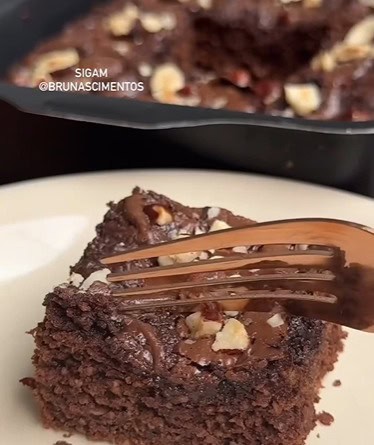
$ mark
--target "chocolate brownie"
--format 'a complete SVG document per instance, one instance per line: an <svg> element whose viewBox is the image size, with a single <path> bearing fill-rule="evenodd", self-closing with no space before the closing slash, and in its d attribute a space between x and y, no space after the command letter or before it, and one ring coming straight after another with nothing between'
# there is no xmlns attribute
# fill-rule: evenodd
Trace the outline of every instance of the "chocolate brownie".
<svg viewBox="0 0 374 445"><path fill-rule="evenodd" d="M284 116L328 120L332 119L362 121L374 119L373 87L374 65L373 25L374 16L367 0L239 0L125 0L113 0L107 4L97 6L86 16L66 26L60 34L39 45L32 53L9 71L8 80L15 85L37 87L41 81L66 82L58 87L63 91L84 91L116 97L127 97L173 104L265 113ZM77 69L107 69L105 76L99 74L95 77L76 77ZM97 82L133 82L132 86L105 87L91 84Z"/></svg>
<svg viewBox="0 0 374 445"><path fill-rule="evenodd" d="M81 433L92 439L103 440L118 444L151 445L198 445L202 443L213 445L302 445L317 419L314 407L323 377L333 366L342 347L343 332L341 327L323 322L289 315L276 304L263 313L251 310L233 311L230 302L206 305L195 311L166 309L144 312L125 311L123 298L113 296L113 287L106 280L107 272L100 261L102 257L131 249L198 233L251 223L251 221L219 208L189 208L156 193L143 191L137 188L131 196L117 203L111 203L102 223L97 226L96 235L76 265L72 267L69 281L55 288L45 299L46 316L33 332L36 344L34 359L35 375L22 381L32 389L39 404L45 427L76 433ZM170 261L189 261L215 256L218 252L192 252L186 257L149 259L113 267L113 271L127 270L131 267L145 267ZM140 283L132 281L120 286L135 286ZM248 249L242 246L236 251Z"/></svg>

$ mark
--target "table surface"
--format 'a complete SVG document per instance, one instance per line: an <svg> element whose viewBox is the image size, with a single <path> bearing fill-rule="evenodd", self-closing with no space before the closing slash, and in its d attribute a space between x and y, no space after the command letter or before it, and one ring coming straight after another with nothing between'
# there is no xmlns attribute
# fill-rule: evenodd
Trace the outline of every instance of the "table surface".
<svg viewBox="0 0 374 445"><path fill-rule="evenodd" d="M196 168L230 170L239 170L230 165L190 151L182 146L167 144L160 137L161 132L136 130L37 116L20 112L4 102L0 102L0 113L2 137L0 171L0 184L39 177L87 171L119 169L148 168ZM343 184L341 188L374 197L374 154L374 148L371 163L366 173L348 184ZM94 148L98 141L104 142L105 152L99 152ZM137 149L139 146L146 147L147 152Z"/></svg>

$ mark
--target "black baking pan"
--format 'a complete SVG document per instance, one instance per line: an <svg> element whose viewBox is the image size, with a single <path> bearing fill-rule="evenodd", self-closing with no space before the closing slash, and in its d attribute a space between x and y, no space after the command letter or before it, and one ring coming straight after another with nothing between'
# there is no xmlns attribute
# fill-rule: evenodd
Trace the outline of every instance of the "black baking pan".
<svg viewBox="0 0 374 445"><path fill-rule="evenodd" d="M159 130L158 136L239 167L272 174L292 177L337 186L348 182L361 175L367 167L368 153L374 141L374 122L356 123L324 122L250 114L223 110L214 110L167 105L81 94L44 92L33 89L16 87L1 81L0 86L0 98L24 111L37 114L133 128ZM52 1L44 0L0 0L0 75L4 76L11 65L25 55L39 42L59 32L66 23L85 13L96 4L103 1L77 0Z"/></svg>

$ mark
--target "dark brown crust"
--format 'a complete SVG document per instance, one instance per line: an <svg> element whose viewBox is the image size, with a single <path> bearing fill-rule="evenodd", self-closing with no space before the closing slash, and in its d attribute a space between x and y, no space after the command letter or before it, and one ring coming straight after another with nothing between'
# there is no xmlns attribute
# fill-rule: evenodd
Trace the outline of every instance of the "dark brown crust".
<svg viewBox="0 0 374 445"><path fill-rule="evenodd" d="M301 445L317 420L313 404L317 397L322 377L331 370L342 347L343 332L340 327L297 317L288 317L285 335L273 340L279 356L250 355L243 362L243 354L221 353L222 362L213 357L209 363L200 364L180 353L179 347L186 334L183 314L172 312L150 313L132 317L121 310L122 300L113 298L107 284L97 282L85 292L73 286L60 286L46 297L46 317L33 333L37 348L33 359L36 371L33 379L24 379L23 382L31 387L40 405L44 426L71 432L82 433L93 439L106 440L118 444L151 445L198 445L202 444L225 445L233 442L239 445ZM190 209L152 192L144 193L136 189L135 200L126 200L110 205L109 211L97 229L98 236L87 248L82 258L72 270L86 277L101 267L98 259L103 255L167 238L177 226L188 230L191 226L208 224L207 209ZM154 223L142 209L155 203L164 205L174 213L174 224L161 227ZM249 222L222 209L218 216L232 225ZM242 360L242 366L225 365L225 357ZM251 313L243 313L240 319L245 320Z"/></svg>

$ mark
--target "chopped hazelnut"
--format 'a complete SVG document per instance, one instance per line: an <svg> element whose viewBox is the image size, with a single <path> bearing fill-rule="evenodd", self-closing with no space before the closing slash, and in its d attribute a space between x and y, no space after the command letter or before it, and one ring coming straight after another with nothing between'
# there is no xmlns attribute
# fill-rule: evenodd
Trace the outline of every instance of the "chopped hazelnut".
<svg viewBox="0 0 374 445"><path fill-rule="evenodd" d="M336 61L334 56L333 55L330 51L324 51L316 56L312 61L311 65L313 70L321 70L325 72L331 72L335 69L336 65Z"/></svg>
<svg viewBox="0 0 374 445"><path fill-rule="evenodd" d="M40 81L45 80L52 80L50 74L59 71L67 69L79 63L80 58L77 50L73 48L70 48L62 50L57 50L46 53L39 56L36 61L32 77L32 83L36 86Z"/></svg>
<svg viewBox="0 0 374 445"><path fill-rule="evenodd" d="M267 322L272 328L276 328L282 326L284 323L284 321L281 315L282 314L277 313L268 319Z"/></svg>
<svg viewBox="0 0 374 445"><path fill-rule="evenodd" d="M234 318L230 318L230 319L226 321L224 326L221 331L216 333L216 337L214 342L212 346L213 351L228 350L244 350L248 348L250 344L250 339L245 327L241 322Z"/></svg>
<svg viewBox="0 0 374 445"><path fill-rule="evenodd" d="M107 276L112 272L109 269L105 268L104 269L98 270L90 274L83 282L80 287L84 290L87 290L92 284L96 282L100 282L108 284Z"/></svg>
<svg viewBox="0 0 374 445"><path fill-rule="evenodd" d="M365 45L346 45L342 44L344 45L337 46L334 52L335 56L335 60L340 63L344 63L362 59L366 59L374 55L373 47L367 44Z"/></svg>
<svg viewBox="0 0 374 445"><path fill-rule="evenodd" d="M158 257L158 262L160 266L166 266L175 264L180 263L185 263L192 262L199 258L199 256L203 253L199 251L200 252L189 252L171 255L169 256L162 256ZM179 233L173 238L176 239L180 239L185 238L190 236L192 234L186 233Z"/></svg>
<svg viewBox="0 0 374 445"><path fill-rule="evenodd" d="M180 263L186 263L191 262L198 258L201 253L202 252L186 252L188 253L184 253L167 256L162 256L158 257L158 262L160 266L166 266L175 264Z"/></svg>
<svg viewBox="0 0 374 445"><path fill-rule="evenodd" d="M248 253L247 247L245 246L235 246L232 250L234 251L232 252L246 254Z"/></svg>
<svg viewBox="0 0 374 445"><path fill-rule="evenodd" d="M213 4L213 0L197 0L198 5L202 8L207 10L211 8Z"/></svg>
<svg viewBox="0 0 374 445"><path fill-rule="evenodd" d="M304 251L308 250L309 246L308 244L298 244L296 245L295 246L295 250Z"/></svg>
<svg viewBox="0 0 374 445"><path fill-rule="evenodd" d="M171 213L162 206L157 205L153 205L153 209L157 214L158 215L155 221L156 223L157 224L161 226L169 224L173 221L173 217Z"/></svg>
<svg viewBox="0 0 374 445"><path fill-rule="evenodd" d="M177 23L174 15L170 13L166 12L159 14L149 12L140 15L140 21L143 27L147 32L152 33L157 33L163 30L173 30L176 26Z"/></svg>
<svg viewBox="0 0 374 445"><path fill-rule="evenodd" d="M239 311L224 311L225 315L227 315L229 317L236 317L239 313Z"/></svg>
<svg viewBox="0 0 374 445"><path fill-rule="evenodd" d="M306 116L312 113L317 110L321 105L322 101L322 97L319 89L317 85L311 83L307 84L286 84L284 90L285 88L285 98L288 103L298 115L302 116Z"/></svg>
<svg viewBox="0 0 374 445"><path fill-rule="evenodd" d="M112 46L114 50L115 51L119 54L123 56L127 54L129 52L130 48L130 44L127 42L121 41L117 41L119 42L113 42Z"/></svg>
<svg viewBox="0 0 374 445"><path fill-rule="evenodd" d="M175 64L167 63L157 67L154 71L150 81L150 87L153 98L162 103L177 103L178 99L177 92L185 86L185 78L183 73Z"/></svg>
<svg viewBox="0 0 374 445"><path fill-rule="evenodd" d="M354 25L348 32L343 42L348 45L362 45L371 44L374 39L374 14L365 18L361 21Z"/></svg>
<svg viewBox="0 0 374 445"><path fill-rule="evenodd" d="M74 286L76 287L80 287L80 286L84 280L84 277L80 274L74 272L70 275L69 279L69 283Z"/></svg>
<svg viewBox="0 0 374 445"><path fill-rule="evenodd" d="M126 36L130 34L134 27L137 19L139 18L139 13L138 8L134 5L128 3L123 10L115 13L111 15L105 20L104 25L112 34L117 37L122 36Z"/></svg>
<svg viewBox="0 0 374 445"><path fill-rule="evenodd" d="M197 338L204 337L212 335L215 335L222 327L222 323L217 321L205 320L207 321L202 321L201 326L197 332L196 330L195 337Z"/></svg>
<svg viewBox="0 0 374 445"><path fill-rule="evenodd" d="M209 257L208 253L206 252L202 252L199 256L199 260L207 260Z"/></svg>
<svg viewBox="0 0 374 445"><path fill-rule="evenodd" d="M202 317L202 316L201 312L195 312L186 317L186 323L191 332L193 332L197 330L201 321Z"/></svg>
<svg viewBox="0 0 374 445"><path fill-rule="evenodd" d="M153 70L152 66L146 63L140 63L138 67L138 71L141 76L146 77L150 77L152 74Z"/></svg>
<svg viewBox="0 0 374 445"><path fill-rule="evenodd" d="M219 332L222 327L222 323L218 321L206 320L203 317L201 312L196 312L186 317L186 323L190 330L192 335L195 339L209 336L214 335Z"/></svg>
<svg viewBox="0 0 374 445"><path fill-rule="evenodd" d="M220 220L215 220L212 224L209 231L210 232L222 230L225 230L231 228L231 226L224 221Z"/></svg>
<svg viewBox="0 0 374 445"><path fill-rule="evenodd" d="M209 219L213 219L218 217L220 213L221 209L217 207L210 207L207 212L207 218Z"/></svg>
<svg viewBox="0 0 374 445"><path fill-rule="evenodd" d="M352 27L348 32L342 42L336 44L328 51L324 51L317 55L312 61L311 65L314 70L322 70L326 72L332 72L338 64L350 62L357 60L365 59L374 57L374 47L373 43L374 37L374 15L370 15Z"/></svg>
<svg viewBox="0 0 374 445"><path fill-rule="evenodd" d="M175 264L176 262L172 256L162 256L158 257L158 262L160 266L167 266Z"/></svg>
<svg viewBox="0 0 374 445"><path fill-rule="evenodd" d="M37 68L47 73L51 73L69 68L75 65L79 62L79 55L76 49L72 48L67 49L51 51L40 56L37 61Z"/></svg>

